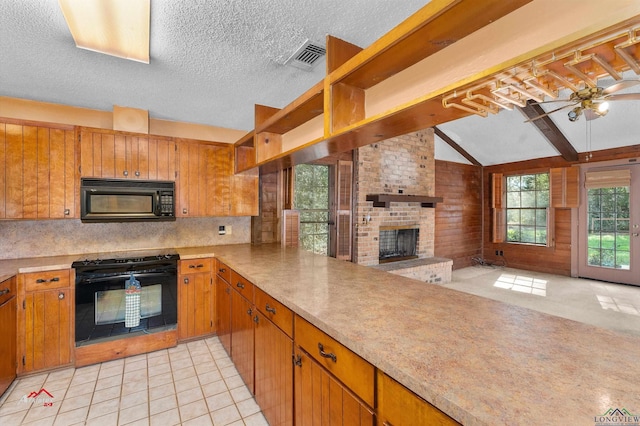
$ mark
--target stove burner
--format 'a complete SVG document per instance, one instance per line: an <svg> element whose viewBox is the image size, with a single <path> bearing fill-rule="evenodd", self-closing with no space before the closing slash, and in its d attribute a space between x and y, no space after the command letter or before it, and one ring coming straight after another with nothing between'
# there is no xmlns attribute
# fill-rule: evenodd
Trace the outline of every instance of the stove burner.
<svg viewBox="0 0 640 426"><path fill-rule="evenodd" d="M180 255L168 253L152 256L122 258L102 259L98 258L94 259L87 259L73 263L72 267L76 268L80 266L91 267L93 266L98 267L105 267L123 265L143 264L148 265L157 262L176 260L177 261Z"/></svg>

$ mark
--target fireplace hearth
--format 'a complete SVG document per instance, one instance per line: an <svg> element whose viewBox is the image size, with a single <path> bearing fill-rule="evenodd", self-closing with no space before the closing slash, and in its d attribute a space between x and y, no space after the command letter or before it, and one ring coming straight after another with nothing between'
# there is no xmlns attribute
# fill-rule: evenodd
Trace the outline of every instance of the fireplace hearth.
<svg viewBox="0 0 640 426"><path fill-rule="evenodd" d="M379 233L379 263L385 263L413 259L418 258L417 253L417 245L419 233L419 228L397 227L381 227Z"/></svg>

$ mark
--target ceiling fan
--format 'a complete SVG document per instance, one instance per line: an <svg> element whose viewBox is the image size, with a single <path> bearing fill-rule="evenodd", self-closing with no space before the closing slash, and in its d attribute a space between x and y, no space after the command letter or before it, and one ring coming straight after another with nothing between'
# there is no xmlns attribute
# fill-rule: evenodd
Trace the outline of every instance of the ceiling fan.
<svg viewBox="0 0 640 426"><path fill-rule="evenodd" d="M599 87L588 87L571 93L568 99L559 99L536 103L537 105L560 102L565 102L567 104L525 121L526 122L531 122L559 111L569 108L568 117L570 121L575 122L584 113L586 120L592 120L601 117L607 114L610 101L629 100L640 100L640 93L614 94L616 92L640 84L640 80L622 80L605 88Z"/></svg>

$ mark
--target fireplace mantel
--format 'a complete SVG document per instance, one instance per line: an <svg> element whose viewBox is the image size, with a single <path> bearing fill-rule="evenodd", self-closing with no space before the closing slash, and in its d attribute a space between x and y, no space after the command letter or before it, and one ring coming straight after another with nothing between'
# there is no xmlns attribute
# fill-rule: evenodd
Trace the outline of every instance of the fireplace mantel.
<svg viewBox="0 0 640 426"><path fill-rule="evenodd" d="M373 201L373 207L382 207L389 208L391 202L416 202L421 204L421 207L428 208L435 208L438 203L443 201L443 197L436 197L415 195L395 194L368 194L366 197L366 201Z"/></svg>

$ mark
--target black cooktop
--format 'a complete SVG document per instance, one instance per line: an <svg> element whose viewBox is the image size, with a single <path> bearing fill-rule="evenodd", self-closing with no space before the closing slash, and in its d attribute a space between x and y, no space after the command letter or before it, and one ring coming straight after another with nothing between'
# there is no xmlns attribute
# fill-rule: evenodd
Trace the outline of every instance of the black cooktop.
<svg viewBox="0 0 640 426"><path fill-rule="evenodd" d="M179 255L175 253L167 253L165 254L160 254L151 256L120 258L102 259L98 258L94 259L86 259L77 261L72 263L72 267L77 269L84 267L111 267L121 265L150 265L158 263L162 263L168 261L175 261L179 260Z"/></svg>

